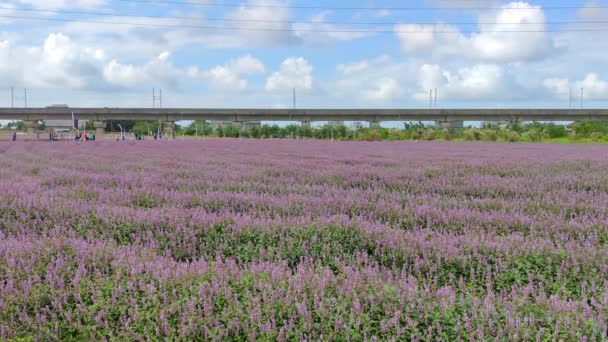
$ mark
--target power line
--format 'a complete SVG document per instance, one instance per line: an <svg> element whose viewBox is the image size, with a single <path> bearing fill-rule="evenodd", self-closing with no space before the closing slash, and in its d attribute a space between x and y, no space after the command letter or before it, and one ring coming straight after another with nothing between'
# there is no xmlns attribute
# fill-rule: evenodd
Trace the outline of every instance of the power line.
<svg viewBox="0 0 608 342"><path fill-rule="evenodd" d="M0 10L6 10L43 13L83 15L101 16L127 18L144 18L174 20L203 20L207 21L261 23L305 24L323 24L346 25L394 25L403 24L403 22L379 22L349 22L327 21L320 22L316 21L278 20L243 19L225 18L202 18L179 16L143 15L88 11L58 10L44 9L16 8L0 6ZM407 22L407 24L424 25L494 25L498 24L505 25L542 25L565 24L608 24L608 20L602 20L598 21L566 21L544 22L467 22L463 21L451 22Z"/></svg>
<svg viewBox="0 0 608 342"><path fill-rule="evenodd" d="M285 32L305 32L328 33L399 33L422 34L428 34L428 31L401 30L373 29L362 29L358 30L346 29L331 29L323 30L315 29L275 28L262 28L246 27L224 26L190 25L174 25L147 23L117 22L72 19L17 16L4 15L0 15L1 18L28 20L86 23L112 25L153 27L176 28L207 29L214 30L247 31L262 31ZM608 31L608 27L599 29L576 29L554 30L547 29L537 30L500 30L484 31L484 33L539 33L558 32L562 33L569 32L601 32ZM463 32L452 30L433 30L432 33L453 34L462 34Z"/></svg>
<svg viewBox="0 0 608 342"><path fill-rule="evenodd" d="M172 0L118 0L116 1L124 2L148 4L170 4L187 5L205 7L232 7L255 8L310 9L318 10L347 11L364 11L368 10L375 11L383 10L394 11L421 11L470 10L529 10L531 7L510 7L506 8L502 7L482 7L478 6L472 7L453 6L431 7L333 7L321 6L299 5L263 5L247 4L229 3L207 2L182 1ZM579 9L583 6L571 6L546 6L541 8L544 10L556 10ZM599 5L588 5L584 8L595 9L608 9L608 7Z"/></svg>

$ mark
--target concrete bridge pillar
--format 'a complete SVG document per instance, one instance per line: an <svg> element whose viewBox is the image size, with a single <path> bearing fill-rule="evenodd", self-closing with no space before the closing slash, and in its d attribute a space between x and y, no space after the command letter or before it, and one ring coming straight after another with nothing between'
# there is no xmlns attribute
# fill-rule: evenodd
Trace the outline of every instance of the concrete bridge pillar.
<svg viewBox="0 0 608 342"><path fill-rule="evenodd" d="M445 121L437 121L435 122L435 126L440 128L455 129L463 128L464 126L464 121L458 120L449 120Z"/></svg>
<svg viewBox="0 0 608 342"><path fill-rule="evenodd" d="M378 129L382 126L380 126L380 121L374 120L373 120L369 122L369 127L372 129Z"/></svg>
<svg viewBox="0 0 608 342"><path fill-rule="evenodd" d="M101 121L94 121L93 125L94 125L96 135L99 136L103 135L105 133L106 123L107 122Z"/></svg>
<svg viewBox="0 0 608 342"><path fill-rule="evenodd" d="M175 129L175 123L172 121L167 121L166 123L165 121L163 125L165 134L168 137L174 137Z"/></svg>
<svg viewBox="0 0 608 342"><path fill-rule="evenodd" d="M28 121L24 121L24 125L27 130L27 133L35 133L35 132L38 127L38 121L34 120L26 120Z"/></svg>
<svg viewBox="0 0 608 342"><path fill-rule="evenodd" d="M261 127L261 121L245 121L247 122L243 122L241 128L246 131L248 131L255 127Z"/></svg>

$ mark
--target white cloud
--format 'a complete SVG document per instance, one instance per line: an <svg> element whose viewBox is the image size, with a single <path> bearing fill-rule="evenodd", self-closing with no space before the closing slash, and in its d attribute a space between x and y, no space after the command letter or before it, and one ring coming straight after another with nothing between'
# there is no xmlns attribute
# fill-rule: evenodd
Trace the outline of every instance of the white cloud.
<svg viewBox="0 0 608 342"><path fill-rule="evenodd" d="M446 101L455 100L498 100L508 98L517 98L521 96L521 86L511 79L502 67L497 65L483 64L467 67L460 68L455 71L444 70L438 65L425 64L420 69L418 81L419 89L414 95L414 99L421 101L427 101L429 98L429 91L433 89L437 88L437 99Z"/></svg>
<svg viewBox="0 0 608 342"><path fill-rule="evenodd" d="M103 53L98 50L82 48L76 44L66 35L59 33L53 33L48 36L44 42L42 47L36 47L28 49L27 62L28 68L25 68L25 82L32 85L42 87L57 87L84 88L91 84L93 79L98 78L99 74L96 57Z"/></svg>
<svg viewBox="0 0 608 342"><path fill-rule="evenodd" d="M436 25L401 24L395 26L394 30L401 43L403 49L407 52L412 52L422 50L426 52L433 49L438 49L444 51L447 47L451 51L456 52L461 46L465 44L466 40L462 34L454 26L440 24ZM458 48L455 51L454 47Z"/></svg>
<svg viewBox="0 0 608 342"><path fill-rule="evenodd" d="M608 81L601 79L596 73L589 73L581 80L574 81L572 82L564 78L549 78L544 80L543 84L547 90L548 90L554 95L559 98L565 99L569 98L571 89L572 90L573 98L580 98L580 89L584 90L584 99L604 100L608 99Z"/></svg>
<svg viewBox="0 0 608 342"><path fill-rule="evenodd" d="M142 69L137 67L130 64L121 64L115 60L111 60L103 69L103 73L105 80L109 83L114 84L126 87L132 87L137 85L147 80L147 76Z"/></svg>
<svg viewBox="0 0 608 342"><path fill-rule="evenodd" d="M224 66L218 66L210 70L203 72L203 77L208 80L212 88L225 90L232 91L239 91L243 90L247 88L248 84L247 80L241 79L238 74L229 68Z"/></svg>
<svg viewBox="0 0 608 342"><path fill-rule="evenodd" d="M265 66L260 60L255 58L248 54L235 60L233 60L228 63L228 67L238 74L256 74L265 73Z"/></svg>
<svg viewBox="0 0 608 342"><path fill-rule="evenodd" d="M100 78L100 64L105 57L104 51L100 49L82 47L75 43L66 35L59 33L48 34L41 46L25 46L15 45L9 40L0 40L0 77L6 82L33 87L48 88L67 88L80 89L97 85Z"/></svg>
<svg viewBox="0 0 608 342"><path fill-rule="evenodd" d="M74 8L93 8L103 6L108 2L105 0L19 0L20 3L24 4L29 5L35 8L51 9Z"/></svg>
<svg viewBox="0 0 608 342"><path fill-rule="evenodd" d="M598 1L590 1L579 9L577 12L577 14L581 19L589 21L598 20L606 20L608 17L608 9L601 7L601 3Z"/></svg>
<svg viewBox="0 0 608 342"><path fill-rule="evenodd" d="M333 87L333 92L336 97L358 102L369 103L383 103L393 102L404 97L406 93L405 86L412 81L410 75L414 74L418 71L411 62L394 61L392 58L386 55L382 55L376 58L363 60L345 64L339 64L336 68L338 74L337 79L333 82L328 82L329 85Z"/></svg>
<svg viewBox="0 0 608 342"><path fill-rule="evenodd" d="M240 6L233 12L228 15L227 19L234 20L230 27L237 29L233 33L239 37L241 42L245 44L272 45L290 43L294 41L294 38L289 21L292 15L289 7L280 7L285 5L285 2L280 0L248 0L246 4Z"/></svg>
<svg viewBox="0 0 608 342"><path fill-rule="evenodd" d="M385 102L394 100L399 98L403 96L404 92L399 83L395 79L386 77L388 78L382 78L378 80L373 83L371 89L367 90L363 92L365 98L370 101L381 102Z"/></svg>
<svg viewBox="0 0 608 342"><path fill-rule="evenodd" d="M131 64L122 64L115 60L111 61L104 66L103 75L106 82L122 87L133 87L145 82L152 81L171 87L177 87L180 77L185 73L172 65L170 58L170 52L163 52L143 66L135 66Z"/></svg>
<svg viewBox="0 0 608 342"><path fill-rule="evenodd" d="M390 11L386 9L380 9L382 10L375 11L373 15L375 17L379 18L383 18L391 16L393 13Z"/></svg>
<svg viewBox="0 0 608 342"><path fill-rule="evenodd" d="M18 7L14 4L8 2L0 1L0 5L2 8L0 12L3 16L15 16L18 12L14 9ZM3 18L0 18L0 24L2 24L6 25L16 21L16 19L7 17Z"/></svg>
<svg viewBox="0 0 608 342"><path fill-rule="evenodd" d="M469 59L483 62L498 63L503 63L541 59L559 50L553 40L546 32L546 18L540 6L534 6L524 2L512 2L500 7L500 9L481 12L479 16L479 32L466 36L453 26L441 24L433 25L416 25L408 24L396 25L394 29L403 49L408 53L419 52L432 53L440 57L456 55ZM522 33L513 31L527 31Z"/></svg>
<svg viewBox="0 0 608 342"><path fill-rule="evenodd" d="M250 55L246 55L244 56L230 61L224 65L218 66L211 69L202 71L195 67L191 67L188 71L189 78L202 78L208 81L210 86L211 87L218 90L233 91L240 91L245 90L248 86L248 80L241 78L241 75L248 75L265 73L265 68L262 62Z"/></svg>
<svg viewBox="0 0 608 342"><path fill-rule="evenodd" d="M4 41L0 40L0 78L5 82L14 82L22 77L22 68L20 63L14 63L17 59L14 53L12 45L9 41Z"/></svg>
<svg viewBox="0 0 608 342"><path fill-rule="evenodd" d="M287 58L282 64L280 70L272 74L267 80L266 85L266 90L271 91L282 90L296 88L302 90L312 90L313 86L313 66L308 61L301 57L297 58Z"/></svg>
<svg viewBox="0 0 608 342"><path fill-rule="evenodd" d="M323 11L313 16L309 22L302 22L293 24L294 35L301 39L305 44L314 45L326 45L336 41L349 41L369 36L374 33L368 32L359 32L366 30L372 30L368 27L364 29L325 23L326 18L331 14L331 11Z"/></svg>
<svg viewBox="0 0 608 342"><path fill-rule="evenodd" d="M568 79L552 78L548 78L543 81L544 87L552 93L562 98L568 98L571 90L571 85Z"/></svg>
<svg viewBox="0 0 608 342"><path fill-rule="evenodd" d="M513 2L503 6L501 10L496 13L485 13L480 16L480 33L472 36L471 41L474 51L479 54L481 59L485 60L501 62L538 59L546 56L556 50L554 43L546 33L545 16L540 6L533 6L523 2ZM529 31L524 33L514 33L509 31Z"/></svg>

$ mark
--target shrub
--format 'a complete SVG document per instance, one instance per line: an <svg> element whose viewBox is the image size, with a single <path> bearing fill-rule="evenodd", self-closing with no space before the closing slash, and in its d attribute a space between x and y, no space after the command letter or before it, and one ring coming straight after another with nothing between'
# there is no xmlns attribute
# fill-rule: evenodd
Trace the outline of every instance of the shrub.
<svg viewBox="0 0 608 342"><path fill-rule="evenodd" d="M494 130L488 129L486 129L482 131L482 140L487 141L496 141L498 138L497 132Z"/></svg>
<svg viewBox="0 0 608 342"><path fill-rule="evenodd" d="M603 139L605 135L603 133L599 132L595 132L590 134L590 138L596 141L599 141Z"/></svg>
<svg viewBox="0 0 608 342"><path fill-rule="evenodd" d="M437 134L435 129L427 129L427 130L423 132L422 137L423 140L425 140L429 141L434 140L437 138Z"/></svg>
<svg viewBox="0 0 608 342"><path fill-rule="evenodd" d="M467 129L463 132L463 136L464 140L469 141L477 141L481 140L481 133L478 129L472 128L468 129Z"/></svg>
<svg viewBox="0 0 608 342"><path fill-rule="evenodd" d="M548 124L544 129L543 133L545 137L550 138L561 138L567 136L567 132L565 126L561 125L552 124Z"/></svg>
<svg viewBox="0 0 608 342"><path fill-rule="evenodd" d="M453 131L447 128L443 128L441 131L441 138L448 141L453 139L454 138L454 134Z"/></svg>
<svg viewBox="0 0 608 342"><path fill-rule="evenodd" d="M515 131L509 130L502 130L501 132L500 130L500 135L501 139L507 142L518 142L521 138L520 134Z"/></svg>
<svg viewBox="0 0 608 342"><path fill-rule="evenodd" d="M542 134L537 131L533 130L526 132L522 136L524 140L532 142L537 142L542 140Z"/></svg>

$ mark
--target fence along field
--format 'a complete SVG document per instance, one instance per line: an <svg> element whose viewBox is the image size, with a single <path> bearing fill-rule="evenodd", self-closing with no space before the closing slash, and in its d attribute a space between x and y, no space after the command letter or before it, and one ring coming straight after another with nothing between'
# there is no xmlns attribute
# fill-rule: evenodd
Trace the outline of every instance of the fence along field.
<svg viewBox="0 0 608 342"><path fill-rule="evenodd" d="M603 340L607 337L608 305L608 154L605 146L589 145L357 142L210 140L205 141L58 143L5 143L0 146L0 339L77 340L89 339L278 340L485 340Z"/></svg>

